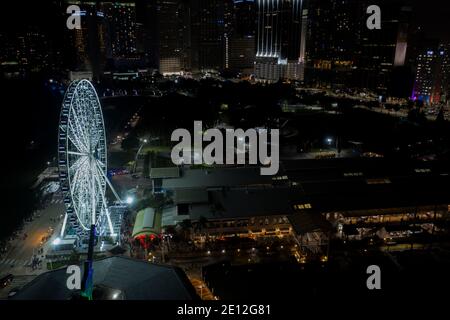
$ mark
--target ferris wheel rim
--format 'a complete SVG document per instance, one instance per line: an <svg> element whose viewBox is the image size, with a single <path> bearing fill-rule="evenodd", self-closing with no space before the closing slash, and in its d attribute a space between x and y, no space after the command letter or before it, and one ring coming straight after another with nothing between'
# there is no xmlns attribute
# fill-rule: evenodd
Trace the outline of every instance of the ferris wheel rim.
<svg viewBox="0 0 450 320"><path fill-rule="evenodd" d="M103 175L106 180L107 149L106 148L106 134L102 110L99 98L94 87L90 81L83 79L71 83L66 92L63 101L63 107L61 112L59 132L58 136L59 142L64 141L63 146L59 145L59 155L65 157L64 161L59 160L60 170L63 174L65 190L64 200L67 210L74 213L79 223L84 230L89 230L91 223L87 220L92 220L92 224L96 224L100 219L97 219L97 210L100 210L99 217L101 214L102 210L107 210L106 205L105 193L106 189L106 181L102 182L98 178ZM75 195L75 191L80 192L86 192L86 190L78 190L81 186L74 184L82 182L73 181L80 168L75 168L77 171L72 175L71 170L78 160L78 165L87 165L83 163L80 164L82 156L85 161L89 158L91 170L91 180L92 190L98 191L99 194L91 195L92 199L92 207L91 216L89 216L89 210L85 210L83 217L80 212L79 194ZM81 90L82 94L88 94L90 100L87 107L84 100L82 108L90 108L93 110L87 110L93 113L94 117L88 124L84 123L80 124L79 119L73 120L77 122L76 127L77 133L84 137L70 137L73 130L71 126L71 119L75 118L75 106L80 110L80 103L77 99L82 100L77 90ZM91 130L86 130L86 126L96 124L96 141L94 146L94 150L91 150L92 139ZM75 155L79 156L77 160L72 160ZM88 177L84 176L84 185ZM78 151L73 151L73 146ZM88 199L83 195L83 200ZM100 201L100 209L97 207ZM64 132L63 139L61 133ZM85 139L83 144L81 139Z"/></svg>

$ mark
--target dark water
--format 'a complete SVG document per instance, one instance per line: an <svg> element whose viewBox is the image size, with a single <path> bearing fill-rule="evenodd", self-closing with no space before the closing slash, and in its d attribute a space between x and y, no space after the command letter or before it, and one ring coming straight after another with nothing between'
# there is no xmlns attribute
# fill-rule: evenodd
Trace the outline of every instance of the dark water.
<svg viewBox="0 0 450 320"><path fill-rule="evenodd" d="M1 81L1 95L2 99L1 106L2 117L1 134L2 140L1 144L0 189L2 197L0 235L0 239L8 236L20 224L24 217L32 212L36 203L36 196L30 188L37 176L46 166L46 162L51 160L56 154L57 121L59 113L60 93L50 90L41 79L17 80Z"/></svg>

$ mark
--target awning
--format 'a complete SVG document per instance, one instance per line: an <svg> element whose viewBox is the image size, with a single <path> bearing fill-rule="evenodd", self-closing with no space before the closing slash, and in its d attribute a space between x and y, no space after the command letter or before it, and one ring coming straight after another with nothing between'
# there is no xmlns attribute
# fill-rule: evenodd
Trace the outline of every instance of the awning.
<svg viewBox="0 0 450 320"><path fill-rule="evenodd" d="M133 228L132 237L137 238L135 237L150 236L156 236L161 233L161 220L162 216L160 212L156 212L153 208L145 208L137 213L135 223Z"/></svg>

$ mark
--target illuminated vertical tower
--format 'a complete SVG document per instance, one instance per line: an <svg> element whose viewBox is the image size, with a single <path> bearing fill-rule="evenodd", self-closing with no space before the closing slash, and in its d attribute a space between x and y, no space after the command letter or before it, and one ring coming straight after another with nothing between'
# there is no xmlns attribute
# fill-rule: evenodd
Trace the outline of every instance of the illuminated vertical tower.
<svg viewBox="0 0 450 320"><path fill-rule="evenodd" d="M276 81L281 78L287 78L301 80L302 76L296 70L300 65L301 32L302 26L302 0L257 0L256 4L257 8L257 33L255 74L257 79L264 81Z"/></svg>

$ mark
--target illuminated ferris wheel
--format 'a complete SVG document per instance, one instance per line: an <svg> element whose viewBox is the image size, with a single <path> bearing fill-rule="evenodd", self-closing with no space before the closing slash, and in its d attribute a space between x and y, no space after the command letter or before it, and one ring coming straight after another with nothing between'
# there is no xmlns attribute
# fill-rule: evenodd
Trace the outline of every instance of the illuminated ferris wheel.
<svg viewBox="0 0 450 320"><path fill-rule="evenodd" d="M60 116L58 140L58 146L60 182L66 208L66 214L60 236L64 236L67 220L79 235L86 235L93 225L99 234L103 234L108 228L110 235L114 235L105 195L107 183L119 200L107 177L106 173L107 167L107 150L103 117L100 103L96 92L92 84L87 80L79 80L71 83L66 91Z"/></svg>

